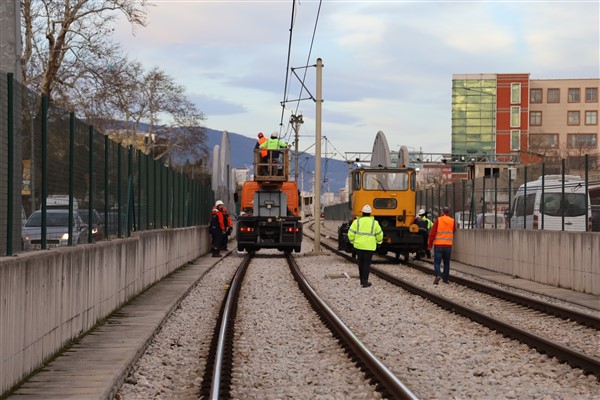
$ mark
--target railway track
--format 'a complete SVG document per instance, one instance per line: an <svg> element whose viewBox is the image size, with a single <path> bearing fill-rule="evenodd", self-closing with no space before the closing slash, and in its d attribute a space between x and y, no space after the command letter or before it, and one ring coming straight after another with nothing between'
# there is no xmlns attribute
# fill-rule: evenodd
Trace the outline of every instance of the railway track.
<svg viewBox="0 0 600 400"><path fill-rule="evenodd" d="M236 317L242 284L255 254L250 252L241 262L229 286L215 330L213 341L207 362L201 392L202 398L211 399L230 398L232 393L235 378L234 358L240 352L235 352L236 322ZM341 320L317 294L307 282L291 254L286 254L285 258L288 266L299 288L323 322L328 328L352 361L363 371L367 380L372 381L384 397L397 399L416 399L416 397L388 368L369 351L361 341Z"/></svg>
<svg viewBox="0 0 600 400"><path fill-rule="evenodd" d="M577 350L569 346L554 340L550 340L545 336L533 333L494 317L484 310L478 310L462 301L454 301L413 283L379 267L372 266L371 272L381 278L410 292L425 298L443 308L454 313L464 316L505 336L519 341L542 353L566 363L574 368L580 368L587 374L592 374L600 380L600 359L597 355L597 343L599 320L592 316L555 306L538 300L526 298L503 290L492 288L464 279L460 279L461 283L470 288L505 300L514 304L523 305L536 311L531 313L531 318L539 318L539 312L575 322L587 326L586 336L589 340L589 346L585 352ZM332 244L326 241L320 243L331 251L355 263L357 261L346 253L337 250L337 244ZM431 276L431 269L418 268ZM589 354L596 348L596 352L593 356ZM454 276L451 281L458 283ZM333 237L329 235L329 240L334 241ZM393 260L395 264L397 269L397 261ZM410 266L416 266L413 262ZM561 334L557 333L555 337Z"/></svg>

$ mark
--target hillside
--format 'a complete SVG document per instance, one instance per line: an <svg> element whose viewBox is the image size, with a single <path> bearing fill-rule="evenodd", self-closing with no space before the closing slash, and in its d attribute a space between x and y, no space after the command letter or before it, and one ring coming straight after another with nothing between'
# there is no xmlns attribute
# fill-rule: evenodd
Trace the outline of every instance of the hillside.
<svg viewBox="0 0 600 400"><path fill-rule="evenodd" d="M231 132L229 132L232 164L234 168L252 168L253 156L253 151L256 141L252 138ZM345 182L348 172L347 162L339 160L322 158L321 166L322 170L322 176L327 177L327 182L323 183L322 192L330 191L335 192L345 186ZM299 158L299 174L304 174L304 190L311 191L311 176L315 167L314 156L307 154L301 154ZM207 146L211 155L213 147L221 144L222 131L206 128L207 142ZM294 171L294 162L292 159L292 164L291 171ZM301 178L299 178L299 184L301 187Z"/></svg>

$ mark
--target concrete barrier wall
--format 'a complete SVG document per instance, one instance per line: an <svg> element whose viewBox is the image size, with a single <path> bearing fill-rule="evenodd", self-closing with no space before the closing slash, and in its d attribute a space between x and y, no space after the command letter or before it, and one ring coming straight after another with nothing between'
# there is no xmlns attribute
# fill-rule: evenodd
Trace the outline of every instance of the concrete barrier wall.
<svg viewBox="0 0 600 400"><path fill-rule="evenodd" d="M477 266L528 280L590 294L600 295L600 234L593 232L566 232L523 230L459 230L456 235L452 258L462 263Z"/></svg>
<svg viewBox="0 0 600 400"><path fill-rule="evenodd" d="M21 254L15 257L0 257L0 394L5 392L59 351L72 340L90 329L98 322L153 284L186 263L209 251L210 247L208 230L205 226L167 230L139 232L135 237L72 247L67 247Z"/></svg>

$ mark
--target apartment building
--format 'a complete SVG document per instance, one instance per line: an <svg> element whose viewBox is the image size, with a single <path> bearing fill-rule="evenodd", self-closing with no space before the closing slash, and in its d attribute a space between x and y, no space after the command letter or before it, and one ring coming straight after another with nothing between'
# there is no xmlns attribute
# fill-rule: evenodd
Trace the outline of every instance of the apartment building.
<svg viewBox="0 0 600 400"><path fill-rule="evenodd" d="M495 161L519 160L524 163L534 160L550 161L557 159L600 154L598 115L599 110L598 95L600 79L530 79L530 73L509 74L454 74L452 84L452 154L465 155L481 161L493 154ZM597 168L597 157L592 157L592 168Z"/></svg>

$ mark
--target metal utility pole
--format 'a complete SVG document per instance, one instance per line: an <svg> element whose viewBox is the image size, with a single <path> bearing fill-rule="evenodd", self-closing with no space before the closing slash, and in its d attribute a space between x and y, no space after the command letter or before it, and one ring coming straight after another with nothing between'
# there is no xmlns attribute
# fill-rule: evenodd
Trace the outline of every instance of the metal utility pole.
<svg viewBox="0 0 600 400"><path fill-rule="evenodd" d="M292 115L290 118L290 122L295 132L295 159L294 180L297 184L298 180L298 175L299 169L298 164L299 152L298 154L299 134L299 129L301 124L303 124L303 115Z"/></svg>
<svg viewBox="0 0 600 400"><path fill-rule="evenodd" d="M316 108L315 121L316 127L315 150L315 217L317 221L315 225L314 249L314 253L318 254L321 252L320 245L321 210L321 204L320 200L321 190L321 126L322 118L321 114L322 108L322 70L323 66L322 59L318 57L316 68Z"/></svg>

